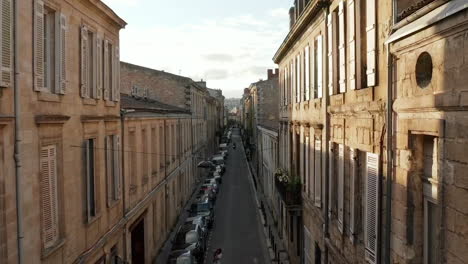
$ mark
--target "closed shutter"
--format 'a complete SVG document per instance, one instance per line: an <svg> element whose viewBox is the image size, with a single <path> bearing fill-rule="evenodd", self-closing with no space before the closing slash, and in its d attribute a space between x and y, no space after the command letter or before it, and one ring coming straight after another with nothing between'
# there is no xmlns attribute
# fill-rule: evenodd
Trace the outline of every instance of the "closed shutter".
<svg viewBox="0 0 468 264"><path fill-rule="evenodd" d="M290 89L289 103L291 104L295 102L295 88L294 77L295 73L294 68L294 59L293 59L290 64L290 86L291 84Z"/></svg>
<svg viewBox="0 0 468 264"><path fill-rule="evenodd" d="M113 93L114 97L113 100L115 101L119 101L120 97L120 61L119 46L116 45L115 48L115 53L114 68L113 66L114 72L114 77L115 79L113 89Z"/></svg>
<svg viewBox="0 0 468 264"><path fill-rule="evenodd" d="M302 97L301 90L301 77L300 73L301 69L300 64L301 66L300 54L298 54L296 58L296 103L302 102L301 101L301 95Z"/></svg>
<svg viewBox="0 0 468 264"><path fill-rule="evenodd" d="M357 211L359 204L357 200L357 193L359 192L358 175L357 171L358 165L358 159L357 161L358 154L358 150L351 147L349 151L350 161L350 214L349 227L350 239L353 244L355 240L355 236L357 233L357 225L358 221L357 219L358 213Z"/></svg>
<svg viewBox="0 0 468 264"><path fill-rule="evenodd" d="M307 228L306 226L302 227L304 228L304 263L307 264L312 264L311 252L312 250L311 236L310 232Z"/></svg>
<svg viewBox="0 0 468 264"><path fill-rule="evenodd" d="M304 84L304 94L305 96L304 97L306 101L310 100L310 47L308 46L307 45L304 51Z"/></svg>
<svg viewBox="0 0 468 264"><path fill-rule="evenodd" d="M115 186L114 187L114 192L115 196L114 199L116 200L120 198L121 194L120 177L121 179L120 168L121 164L120 159L120 147L121 149L120 135L114 135L113 147L114 163L113 162L114 170L114 176L113 174Z"/></svg>
<svg viewBox="0 0 468 264"><path fill-rule="evenodd" d="M12 26L13 22L12 11L12 0L2 0L0 6L1 22L1 40L0 45L1 53L0 74L1 72L0 81L0 87L10 87L12 80L12 60L13 56L12 51L13 34Z"/></svg>
<svg viewBox="0 0 468 264"><path fill-rule="evenodd" d="M329 95L333 95L334 93L334 81L333 83L334 77L333 72L334 68L333 49L333 13L332 13L330 14L329 14L327 19L328 41L328 81Z"/></svg>
<svg viewBox="0 0 468 264"><path fill-rule="evenodd" d="M320 36L317 36L317 59L316 57L317 63L317 71L316 69L317 74L316 79L317 77L317 96L318 98L322 98L323 90L323 39L322 35L318 35Z"/></svg>
<svg viewBox="0 0 468 264"><path fill-rule="evenodd" d="M59 237L58 214L57 185L56 148L55 144L50 146L42 147L40 155L41 186L42 222L42 236L44 248L48 248L55 245Z"/></svg>
<svg viewBox="0 0 468 264"><path fill-rule="evenodd" d="M322 176L321 172L322 164L322 158L321 160L322 154L322 144L321 140L316 140L315 143L315 156L314 154L315 160L315 174L315 182L314 184L315 188L314 192L315 198L315 204L317 207L321 207L322 189Z"/></svg>
<svg viewBox="0 0 468 264"><path fill-rule="evenodd" d="M103 71L103 75L104 79L103 84L104 90L103 94L104 100L109 100L109 86L111 85L109 81L109 71L110 67L109 62L109 42L108 40L104 40L104 54L103 59L104 57Z"/></svg>
<svg viewBox="0 0 468 264"><path fill-rule="evenodd" d="M351 90L355 90L356 88L356 45L355 36L356 36L355 32L356 28L355 17L355 5L354 0L348 0L348 24L349 28L348 28L349 62L349 89Z"/></svg>
<svg viewBox="0 0 468 264"><path fill-rule="evenodd" d="M115 49L113 44L109 51L110 61L109 63L111 68L109 72L110 76L110 83L109 92L110 94L109 99L110 101L114 101L115 99L115 88L116 82L115 75L116 77L115 60Z"/></svg>
<svg viewBox="0 0 468 264"><path fill-rule="evenodd" d="M376 77L377 79L376 72L376 39L377 35L376 28L376 11L375 0L367 0L366 13L366 17L367 51L367 69L366 73L367 77L367 83L368 87L376 86Z"/></svg>
<svg viewBox="0 0 468 264"><path fill-rule="evenodd" d="M338 12L339 28L339 41L338 45L339 55L339 89L340 93L345 93L346 91L346 42L345 35L346 37L345 18L345 5L343 1L342 0L339 4Z"/></svg>
<svg viewBox="0 0 468 264"><path fill-rule="evenodd" d="M368 261L372 263L376 263L377 244L378 220L378 209L379 190L378 186L379 182L378 180L379 174L379 155L372 153L367 153L366 162L366 182L365 205L366 205L365 212L365 222L364 220L365 227L364 242L366 250L365 256Z"/></svg>
<svg viewBox="0 0 468 264"><path fill-rule="evenodd" d="M56 78L56 82L57 93L61 94L65 94L67 85L67 42L66 43L67 35L67 19L65 15L57 12L57 17L56 21L58 22L58 26L56 28L56 45L57 57L56 66L58 71L56 75L60 78Z"/></svg>
<svg viewBox="0 0 468 264"><path fill-rule="evenodd" d="M81 65L80 69L81 73L81 82L80 87L81 97L86 98L90 97L89 96L89 88L88 79L88 66L89 68L88 55L89 50L88 43L88 31L86 26L82 26L81 29L81 55L80 53L81 61Z"/></svg>
<svg viewBox="0 0 468 264"><path fill-rule="evenodd" d="M343 144L339 144L339 150L338 171L338 229L339 229L341 233L343 233L344 221L344 146Z"/></svg>
<svg viewBox="0 0 468 264"><path fill-rule="evenodd" d="M112 163L113 156L112 152L113 148L112 141L112 136L106 136L105 139L105 147L106 165L106 169L107 189L107 201L109 207L114 199L113 198L113 178L112 180L113 174L113 161Z"/></svg>
<svg viewBox="0 0 468 264"><path fill-rule="evenodd" d="M103 90L103 44L102 37L98 35L97 35L96 56L97 63L96 66L96 89L97 93L96 95L97 99L101 99L102 98Z"/></svg>
<svg viewBox="0 0 468 264"><path fill-rule="evenodd" d="M331 140L329 143L329 150L328 154L329 160L329 188L328 193L329 191L328 214L329 218L333 217L332 216L335 199L334 198L334 192L335 186L334 186L336 183L334 179L335 175L335 169L334 164L335 166L334 158L335 160L334 149L334 144Z"/></svg>
<svg viewBox="0 0 468 264"><path fill-rule="evenodd" d="M45 47L44 44L44 4L42 0L35 0L34 5L34 66L34 90L39 91L43 90L45 85L44 70L44 61L45 57L44 52Z"/></svg>

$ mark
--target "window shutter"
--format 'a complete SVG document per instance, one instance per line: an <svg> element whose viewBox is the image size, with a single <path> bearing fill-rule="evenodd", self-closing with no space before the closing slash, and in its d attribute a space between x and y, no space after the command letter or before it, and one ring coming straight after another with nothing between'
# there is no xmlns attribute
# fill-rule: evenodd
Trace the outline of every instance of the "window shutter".
<svg viewBox="0 0 468 264"><path fill-rule="evenodd" d="M328 154L329 160L329 190L328 215L331 220L335 200L334 199L334 185L336 184L334 180L334 174L335 170L334 165L335 165L334 158L335 158L333 145L335 144L331 140L329 143L329 150Z"/></svg>
<svg viewBox="0 0 468 264"><path fill-rule="evenodd" d="M372 153L367 153L366 162L366 181L365 206L366 204L365 213L365 227L364 242L366 250L365 256L368 261L372 263L376 263L377 243L378 242L377 237L378 213L379 207L378 209L379 190L378 186L379 182L378 180L379 174L379 155Z"/></svg>
<svg viewBox="0 0 468 264"><path fill-rule="evenodd" d="M112 136L106 136L105 139L105 147L106 167L106 171L107 191L107 202L108 206L110 206L112 201L113 201L113 191L112 176L113 178L112 171L112 152Z"/></svg>
<svg viewBox="0 0 468 264"><path fill-rule="evenodd" d="M338 229L339 229L342 234L344 230L344 228L343 230L344 224L344 164L344 146L343 144L339 144L339 150L338 171Z"/></svg>
<svg viewBox="0 0 468 264"><path fill-rule="evenodd" d="M57 12L56 15L56 36L55 34L56 42L56 76L59 76L56 79L56 92L59 94L65 94L66 90L66 43L67 23L66 16Z"/></svg>
<svg viewBox="0 0 468 264"><path fill-rule="evenodd" d="M299 103L301 100L301 82L300 69L301 71L300 64L300 55L299 53L296 57L296 93L296 103Z"/></svg>
<svg viewBox="0 0 468 264"><path fill-rule="evenodd" d="M289 103L291 104L296 101L292 98L295 98L295 88L294 77L295 73L294 68L294 59L293 59L290 64L290 85L291 83L290 90Z"/></svg>
<svg viewBox="0 0 468 264"><path fill-rule="evenodd" d="M109 96L109 100L114 102L115 98L115 89L116 81L115 77L116 73L115 64L115 48L113 44L109 51L110 61L109 63L111 68L109 72L110 76Z"/></svg>
<svg viewBox="0 0 468 264"><path fill-rule="evenodd" d="M44 4L42 0L35 0L34 5L34 91L40 91L44 89L45 82L44 75L44 41L43 37L44 33Z"/></svg>
<svg viewBox="0 0 468 264"><path fill-rule="evenodd" d="M310 252L312 251L311 235L309 230L308 230L306 226L303 226L304 230L304 263L307 264L312 263L312 260Z"/></svg>
<svg viewBox="0 0 468 264"><path fill-rule="evenodd" d="M57 185L56 153L56 145L52 145L41 148L40 158L41 182L42 223L42 232L44 248L48 248L54 245L57 241L59 236L58 215Z"/></svg>
<svg viewBox="0 0 468 264"><path fill-rule="evenodd" d="M321 156L322 158L322 145L321 140L316 140L315 143L315 184L314 182L315 188L314 192L315 198L315 204L317 207L321 207L322 189L322 183L321 179L322 179L321 175L322 161Z"/></svg>
<svg viewBox="0 0 468 264"><path fill-rule="evenodd" d="M84 155L84 172L86 180L86 190L87 198L86 196L87 204L87 209L86 207L87 215L87 221L88 221L92 218L92 214L91 209L92 208L91 204L93 201L92 202L91 197L90 178L91 169L90 144L90 140L85 140L84 145L83 143Z"/></svg>
<svg viewBox="0 0 468 264"><path fill-rule="evenodd" d="M329 14L327 19L328 39L328 81L329 95L333 95L334 93L334 81L333 83L334 78L333 73L334 69L333 50L333 13L332 13L330 14Z"/></svg>
<svg viewBox="0 0 468 264"><path fill-rule="evenodd" d="M377 35L376 28L376 11L375 0L368 0L366 10L366 23L367 45L367 72L366 70L367 78L367 83L368 87L376 86L376 39Z"/></svg>
<svg viewBox="0 0 468 264"><path fill-rule="evenodd" d="M1 40L0 45L1 53L0 74L1 72L0 83L0 87L10 87L12 80L12 60L13 56L12 51L12 45L13 39L12 32L13 34L12 26L13 22L12 11L12 0L2 0L0 6L1 22Z"/></svg>
<svg viewBox="0 0 468 264"><path fill-rule="evenodd" d="M322 98L323 90L323 40L322 35L318 35L320 36L317 36L317 72L317 77L316 75L317 81L317 94L318 98Z"/></svg>
<svg viewBox="0 0 468 264"><path fill-rule="evenodd" d="M340 80L339 81L339 87L340 93L345 93L346 91L346 42L345 35L346 37L345 18L345 4L342 0L339 4L338 14L339 22L339 42L338 46L339 52L339 72L340 70L339 76Z"/></svg>
<svg viewBox="0 0 468 264"><path fill-rule="evenodd" d="M82 26L81 29L81 68L81 88L80 86L81 97L85 98L89 97L89 88L88 79L88 66L89 68L88 59L88 54L89 50L88 43L88 31L86 26Z"/></svg>
<svg viewBox="0 0 468 264"><path fill-rule="evenodd" d="M113 151L114 159L114 176L113 174L115 186L114 187L114 192L117 196L113 198L116 199L116 200L120 198L121 194L120 177L121 177L120 170L121 163L120 160L120 147L121 149L120 135L115 135L114 138L113 146L114 152Z"/></svg>
<svg viewBox="0 0 468 264"><path fill-rule="evenodd" d="M113 100L115 101L119 101L120 97L120 60L119 47L117 44L115 47L115 57L113 71L114 69L114 77L115 79L113 87Z"/></svg>
<svg viewBox="0 0 468 264"><path fill-rule="evenodd" d="M109 62L109 42L108 40L104 40L104 66L103 68L104 80L103 84L104 88L104 95L103 93L104 100L109 100L109 86L111 85L109 82L109 71L110 67Z"/></svg>
<svg viewBox="0 0 468 264"><path fill-rule="evenodd" d="M305 50L304 51L304 92L305 96L304 97L306 101L310 100L310 46L306 46Z"/></svg>
<svg viewBox="0 0 468 264"><path fill-rule="evenodd" d="M97 99L102 99L103 87L103 44L102 37L98 35L97 34L96 57L97 62L96 66L97 70L96 81L96 87L97 93L96 95Z"/></svg>
<svg viewBox="0 0 468 264"><path fill-rule="evenodd" d="M351 147L349 151L350 161L350 218L349 227L350 239L353 244L355 240L355 236L357 232L357 218L358 214L357 210L357 206L359 206L356 195L360 190L359 189L357 168L358 162L357 158L358 156L358 150Z"/></svg>
<svg viewBox="0 0 468 264"><path fill-rule="evenodd" d="M356 49L355 32L356 28L355 17L355 5L354 0L349 0L348 5L348 23L349 27L348 31L349 53L349 85L350 83L349 89L351 90L355 90L356 88Z"/></svg>

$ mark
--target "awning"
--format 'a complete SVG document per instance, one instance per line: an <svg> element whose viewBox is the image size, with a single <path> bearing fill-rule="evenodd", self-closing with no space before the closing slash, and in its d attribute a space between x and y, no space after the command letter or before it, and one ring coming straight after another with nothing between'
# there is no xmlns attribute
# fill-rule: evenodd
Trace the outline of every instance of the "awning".
<svg viewBox="0 0 468 264"><path fill-rule="evenodd" d="M423 29L432 25L446 18L467 8L468 8L468 0L453 0L433 10L420 18L399 29L390 36L385 43L386 44L391 43Z"/></svg>

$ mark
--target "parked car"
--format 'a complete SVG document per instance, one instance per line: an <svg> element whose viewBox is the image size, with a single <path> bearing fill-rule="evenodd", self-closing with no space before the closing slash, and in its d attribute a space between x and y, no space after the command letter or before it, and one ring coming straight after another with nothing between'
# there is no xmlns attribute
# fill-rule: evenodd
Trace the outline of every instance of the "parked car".
<svg viewBox="0 0 468 264"><path fill-rule="evenodd" d="M195 253L191 250L175 250L170 253L168 259L167 264L201 264L202 262L197 261L197 259L194 254Z"/></svg>
<svg viewBox="0 0 468 264"><path fill-rule="evenodd" d="M214 213L210 203L208 199L204 201L200 202L199 201L192 204L190 209L188 210L189 212L189 216L187 217L201 216L205 216L206 219L208 224L208 228L212 228L214 220Z"/></svg>
<svg viewBox="0 0 468 264"><path fill-rule="evenodd" d="M214 163L216 165L218 165L222 167L222 168L225 167L225 161L223 156L219 155L214 155L213 157L212 155L211 162Z"/></svg>
<svg viewBox="0 0 468 264"><path fill-rule="evenodd" d="M202 229L202 230L207 233L208 231L208 223L205 216L196 216L192 217L188 217L185 221L186 225L188 223L192 224L196 224L203 228Z"/></svg>
<svg viewBox="0 0 468 264"><path fill-rule="evenodd" d="M217 185L207 184L203 184L201 187L201 189L208 190L212 190L217 194L219 191L219 189Z"/></svg>
<svg viewBox="0 0 468 264"><path fill-rule="evenodd" d="M197 261L201 263L206 249L206 240L205 234L200 226L195 225L194 227L190 226L181 226L172 242L172 251L183 250L188 250L192 251L192 254L196 257Z"/></svg>
<svg viewBox="0 0 468 264"><path fill-rule="evenodd" d="M214 179L217 183L218 185L222 183L222 180L221 173L216 171L217 172L213 172L209 173L209 175L205 178L208 179Z"/></svg>
<svg viewBox="0 0 468 264"><path fill-rule="evenodd" d="M202 190L201 188L197 194L196 199L199 200L205 197L209 197L208 198L213 205L214 205L216 201L216 197L217 195L214 189L206 189L202 188Z"/></svg>

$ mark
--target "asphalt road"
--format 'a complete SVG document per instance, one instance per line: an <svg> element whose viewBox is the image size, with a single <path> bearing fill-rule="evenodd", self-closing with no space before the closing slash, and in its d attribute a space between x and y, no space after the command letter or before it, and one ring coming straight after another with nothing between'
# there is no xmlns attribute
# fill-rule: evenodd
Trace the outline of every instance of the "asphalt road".
<svg viewBox="0 0 468 264"><path fill-rule="evenodd" d="M265 239L261 230L260 218L258 214L257 207L251 183L248 166L246 162L238 129L234 129L232 136L232 142L236 142L237 148L233 151L231 142L226 170L217 199L215 211L215 224L210 235L209 246L205 263L211 264L214 250L222 247L223 253L221 264L267 264L266 260L267 252Z"/></svg>

